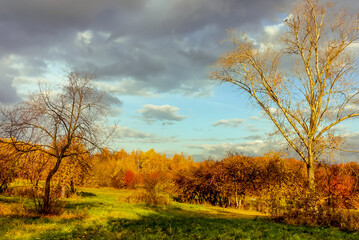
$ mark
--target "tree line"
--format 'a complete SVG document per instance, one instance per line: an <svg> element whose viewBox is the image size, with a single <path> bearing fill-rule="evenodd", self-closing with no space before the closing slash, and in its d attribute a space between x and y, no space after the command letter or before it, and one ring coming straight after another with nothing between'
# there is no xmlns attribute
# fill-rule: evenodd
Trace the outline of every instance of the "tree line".
<svg viewBox="0 0 359 240"><path fill-rule="evenodd" d="M278 153L273 153L260 157L250 157L238 155L230 156L219 161L208 160L197 164L188 169L180 170L174 179L179 201L201 204L209 204L217 206L249 209L268 213L273 219L293 224L326 225L334 226L349 230L359 230L359 215L357 211L359 204L359 166L358 162L340 163L329 163L319 162L314 165L316 182L316 191L314 195L307 196L308 187L306 165L300 160L282 158ZM312 202L317 208L313 213Z"/></svg>
<svg viewBox="0 0 359 240"><path fill-rule="evenodd" d="M195 164L193 160L190 156L187 157L182 154L175 154L171 157L156 152L152 149L145 151L138 150L127 153L123 148L119 151L111 151L104 147L101 151L93 154L85 154L80 157L64 159L60 168L53 177L53 193L59 195L53 197L65 197L75 193L78 186L93 187L133 188L142 185L146 176L154 175L161 176L163 180L171 182L174 176L179 170L188 169ZM42 188L41 182L45 181L48 174L56 163L56 158L52 157L47 157L41 152L34 152L30 154L16 154L16 150L4 144L0 146L0 192L4 192L11 183L16 179L22 179L27 181L35 189ZM84 146L76 146L80 149Z"/></svg>
<svg viewBox="0 0 359 240"><path fill-rule="evenodd" d="M207 203L224 207L234 207L238 208L243 207L254 208L258 210L270 211L275 201L283 207L291 207L295 201L302 201L305 197L305 193L307 188L305 163L297 160L281 158L276 152L262 157L250 157L238 155L225 158L220 161L207 160L199 163L188 169L180 170L176 176L175 181L178 191L179 196L182 201L196 203ZM317 163L315 170L315 175L317 179L317 198L318 204L329 206L333 208L343 208L354 209L359 207L359 164L355 162L337 164L331 163Z"/></svg>
<svg viewBox="0 0 359 240"><path fill-rule="evenodd" d="M343 222L341 209L357 209L359 205L359 166L358 162L342 163L332 163L318 162L315 166L316 188L316 195L310 200L306 194L308 188L306 167L304 162L293 159L284 158L278 153L269 153L261 157L250 157L241 155L231 154L219 161L209 160L201 162L194 162L190 156L186 157L181 154L176 154L171 157L156 152L152 149L145 151L110 151L107 147L93 154L89 153L76 158L64 158L60 169L53 177L50 198L50 207L59 198L69 197L77 192L78 187L109 187L117 189L137 189L146 192L146 202L152 204L162 204L158 194L169 194L177 201L200 204L209 204L217 206L256 210L267 213L274 218L287 217L289 222L307 218L306 223L321 223L330 221L326 225L332 225L333 215L337 216L336 223ZM27 191L24 195L29 197L36 198L39 213L43 211L42 204L44 193L44 183L49 172L56 163L56 158L48 157L41 152L33 152L29 154L16 154L16 149L8 147L12 145L0 145L0 192L11 194L16 190L16 186L7 189L10 183L17 179L21 179L26 182ZM314 217L309 201L314 201L318 209ZM79 144L76 148L84 148Z"/></svg>

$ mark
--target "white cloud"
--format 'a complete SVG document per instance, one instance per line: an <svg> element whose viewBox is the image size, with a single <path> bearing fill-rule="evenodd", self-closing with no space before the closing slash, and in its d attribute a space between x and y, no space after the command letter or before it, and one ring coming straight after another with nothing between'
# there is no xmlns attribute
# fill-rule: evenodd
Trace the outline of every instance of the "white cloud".
<svg viewBox="0 0 359 240"><path fill-rule="evenodd" d="M274 115L278 115L282 113L282 111L280 109L272 107L270 107L269 110L270 113ZM264 111L262 112L265 114L266 114Z"/></svg>
<svg viewBox="0 0 359 240"><path fill-rule="evenodd" d="M47 81L45 79L41 78L37 78L22 76L20 77L14 77L13 80L13 85L17 86L25 84L23 85L25 85L29 84L35 86L39 83L46 83Z"/></svg>
<svg viewBox="0 0 359 240"><path fill-rule="evenodd" d="M244 121L243 119L222 119L218 121L214 122L216 123L211 124L216 127L218 126L229 127L237 127L245 122Z"/></svg>
<svg viewBox="0 0 359 240"><path fill-rule="evenodd" d="M144 133L124 126L116 126L115 128L114 137L117 138L121 139L132 138L138 139L151 138L155 136L152 134Z"/></svg>
<svg viewBox="0 0 359 240"><path fill-rule="evenodd" d="M260 130L257 125L251 124L250 124L246 126L246 129L251 132L259 132Z"/></svg>
<svg viewBox="0 0 359 240"><path fill-rule="evenodd" d="M251 116L247 118L250 120L256 121L260 120L260 117L256 116Z"/></svg>
<svg viewBox="0 0 359 240"><path fill-rule="evenodd" d="M356 42L352 43L350 46L349 44L349 49L350 49L356 52L359 52L359 42Z"/></svg>
<svg viewBox="0 0 359 240"><path fill-rule="evenodd" d="M84 45L89 45L91 43L93 36L92 32L90 31L83 31L85 32L81 32L77 33L76 38L76 43L81 46Z"/></svg>
<svg viewBox="0 0 359 240"><path fill-rule="evenodd" d="M202 155L206 158L211 157L217 159L221 159L229 152L247 155L248 156L259 156L264 154L269 151L274 150L279 150L281 145L271 142L267 142L260 140L252 140L254 141L249 141L242 143L230 143L208 144L200 144L186 145L190 148L193 148L203 150L204 153Z"/></svg>
<svg viewBox="0 0 359 240"><path fill-rule="evenodd" d="M274 36L278 34L285 26L285 25L282 21L281 23L277 23L279 24L265 26L264 29L265 33L269 34L270 36Z"/></svg>
<svg viewBox="0 0 359 240"><path fill-rule="evenodd" d="M150 124L154 123L156 121L160 121L164 123L162 124L172 124L176 121L180 121L188 117L182 116L178 114L178 112L179 108L169 105L163 105L157 106L159 105L145 104L142 109L137 110L145 121Z"/></svg>
<svg viewBox="0 0 359 240"><path fill-rule="evenodd" d="M112 129L114 129L113 137L117 144L118 143L123 143L127 144L132 143L150 144L167 143L177 142L178 140L176 136L161 136L154 134L140 131L124 126L111 126Z"/></svg>

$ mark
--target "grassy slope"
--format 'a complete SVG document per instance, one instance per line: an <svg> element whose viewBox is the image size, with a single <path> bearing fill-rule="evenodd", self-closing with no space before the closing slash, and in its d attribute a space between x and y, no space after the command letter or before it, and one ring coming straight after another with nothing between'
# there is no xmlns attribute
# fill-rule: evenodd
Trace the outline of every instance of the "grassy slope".
<svg viewBox="0 0 359 240"><path fill-rule="evenodd" d="M105 239L337 239L359 239L359 233L342 232L333 228L316 228L300 226L293 226L271 222L266 218L255 212L244 211L199 205L172 203L168 206L158 207L141 204L130 204L123 201L130 192L107 189L83 189L86 194L81 198L69 200L62 216L37 218L0 216L0 239ZM0 197L0 206L15 205L19 199Z"/></svg>

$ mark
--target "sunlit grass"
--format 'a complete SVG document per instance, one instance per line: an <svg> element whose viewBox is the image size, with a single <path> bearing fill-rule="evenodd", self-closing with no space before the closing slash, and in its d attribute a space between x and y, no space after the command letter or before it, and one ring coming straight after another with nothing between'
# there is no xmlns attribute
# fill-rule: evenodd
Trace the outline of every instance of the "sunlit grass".
<svg viewBox="0 0 359 240"><path fill-rule="evenodd" d="M66 206L63 210L61 215L55 216L38 217L6 215L0 217L0 239L8 240L13 239L337 239L359 239L359 233L343 232L333 228L294 226L272 222L264 215L257 212L223 208L206 205L195 205L172 202L165 206L151 206L144 204L127 203L126 200L132 191L108 189L96 189L84 188L79 190L80 196L66 200ZM19 202L18 198L0 196L0 207L10 205L14 208Z"/></svg>

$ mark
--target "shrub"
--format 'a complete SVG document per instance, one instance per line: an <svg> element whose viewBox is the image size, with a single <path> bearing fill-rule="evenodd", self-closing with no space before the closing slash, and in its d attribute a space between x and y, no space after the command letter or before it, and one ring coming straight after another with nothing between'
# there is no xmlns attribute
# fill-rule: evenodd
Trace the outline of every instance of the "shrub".
<svg viewBox="0 0 359 240"><path fill-rule="evenodd" d="M162 202L163 202L161 197L159 194L159 186L158 186L161 180L161 175L159 172L155 172L153 173L144 175L143 179L144 189L145 191L143 195L143 199L145 203L153 205L158 205Z"/></svg>
<svg viewBox="0 0 359 240"><path fill-rule="evenodd" d="M316 220L305 214L302 211L296 210L297 214L287 215L285 217L285 222L293 224L316 225L321 225L328 226L337 227L343 230L355 231L359 231L359 211L355 210L341 209L337 209L336 211L332 211L332 209L327 208L321 209L318 213Z"/></svg>
<svg viewBox="0 0 359 240"><path fill-rule="evenodd" d="M131 204L136 203L143 203L151 205L167 205L169 204L171 199L169 195L167 194L162 193L158 193L155 195L149 195L147 191L143 188L135 190L131 190L131 194L130 195L123 198L119 198L118 201L122 202L131 203Z"/></svg>
<svg viewBox="0 0 359 240"><path fill-rule="evenodd" d="M123 180L126 187L130 188L134 188L134 187L136 183L136 176L134 172L130 170L128 170L125 172L124 179L125 180Z"/></svg>
<svg viewBox="0 0 359 240"><path fill-rule="evenodd" d="M5 194L11 196L28 197L28 198L32 197L33 193L33 188L30 186L13 186L15 187L10 187L6 190Z"/></svg>
<svg viewBox="0 0 359 240"><path fill-rule="evenodd" d="M86 208L78 208L78 206L75 210L71 211L66 211L61 214L61 218L62 217L66 219L83 219L88 217L88 209Z"/></svg>
<svg viewBox="0 0 359 240"><path fill-rule="evenodd" d="M12 210L10 205L8 204L4 204L0 203L0 216L12 215L10 214L12 214Z"/></svg>
<svg viewBox="0 0 359 240"><path fill-rule="evenodd" d="M127 197L125 201L129 203L144 203L152 205L166 205L170 203L170 198L168 194L164 193L164 190L167 185L166 176L161 172L154 172L150 174L145 174L141 175L143 184L142 187L134 191L131 191L131 195Z"/></svg>
<svg viewBox="0 0 359 240"><path fill-rule="evenodd" d="M0 216L8 216L25 217L29 216L31 213L28 208L25 207L25 199L19 198L21 199L17 202L14 202L6 204L4 204L0 203Z"/></svg>

